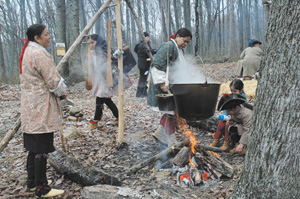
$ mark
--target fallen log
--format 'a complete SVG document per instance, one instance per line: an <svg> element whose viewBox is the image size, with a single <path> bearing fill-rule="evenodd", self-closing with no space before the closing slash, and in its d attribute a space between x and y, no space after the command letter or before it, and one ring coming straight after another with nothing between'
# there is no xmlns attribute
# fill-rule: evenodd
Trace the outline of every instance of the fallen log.
<svg viewBox="0 0 300 199"><path fill-rule="evenodd" d="M5 149L9 142L14 136L18 131L21 125L21 119L18 114L17 118L18 116L18 118L13 127L6 133L5 137L1 140L0 145L0 153Z"/></svg>
<svg viewBox="0 0 300 199"><path fill-rule="evenodd" d="M64 174L66 176L71 180L84 186L87 186L100 184L117 185L121 185L121 183L119 179L106 173L103 171L92 166L83 164L78 160L57 149L56 150L56 151L50 154L48 159L50 164L54 169L60 173Z"/></svg>

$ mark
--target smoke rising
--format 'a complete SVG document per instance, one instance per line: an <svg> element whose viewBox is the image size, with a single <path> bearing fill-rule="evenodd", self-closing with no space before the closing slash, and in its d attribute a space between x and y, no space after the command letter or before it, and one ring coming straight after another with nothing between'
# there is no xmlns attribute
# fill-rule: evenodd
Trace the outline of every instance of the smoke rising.
<svg viewBox="0 0 300 199"><path fill-rule="evenodd" d="M186 57L185 55L185 60L179 60L179 59L175 62L173 64L170 68L169 71L169 80L171 84L197 84L204 83L206 79L205 78L205 72L203 68L203 72L198 66L196 57L195 57L191 55L187 55ZM211 79L207 77L207 83L213 83L215 82Z"/></svg>

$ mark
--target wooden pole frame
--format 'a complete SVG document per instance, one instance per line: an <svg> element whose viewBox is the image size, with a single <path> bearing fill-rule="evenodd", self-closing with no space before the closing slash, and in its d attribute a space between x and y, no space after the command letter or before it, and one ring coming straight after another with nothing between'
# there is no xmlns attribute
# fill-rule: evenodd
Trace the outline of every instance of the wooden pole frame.
<svg viewBox="0 0 300 199"><path fill-rule="evenodd" d="M118 103L119 113L118 119L119 123L118 128L118 142L120 143L124 142L124 111L123 109L124 105L124 101L123 82L123 55L121 54L122 55L118 57L118 67L119 71L118 88L119 99ZM122 49L123 46L122 41L121 21L121 4L122 0L116 0L116 5L117 3L116 10L116 23L117 37L118 49Z"/></svg>

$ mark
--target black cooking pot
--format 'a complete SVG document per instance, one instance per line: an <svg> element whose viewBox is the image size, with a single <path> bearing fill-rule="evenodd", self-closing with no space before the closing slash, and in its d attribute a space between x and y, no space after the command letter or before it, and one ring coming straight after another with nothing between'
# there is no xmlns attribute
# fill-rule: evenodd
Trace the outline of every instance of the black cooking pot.
<svg viewBox="0 0 300 199"><path fill-rule="evenodd" d="M218 99L220 84L214 83L200 83L198 84L174 84L171 86L171 90L174 96L175 106L176 106L176 110L179 116L189 121L195 121L209 118L209 117L213 116L216 108L216 104Z"/></svg>
<svg viewBox="0 0 300 199"><path fill-rule="evenodd" d="M160 111L174 111L175 109L175 103L174 99L173 94L158 94L156 95L158 106Z"/></svg>

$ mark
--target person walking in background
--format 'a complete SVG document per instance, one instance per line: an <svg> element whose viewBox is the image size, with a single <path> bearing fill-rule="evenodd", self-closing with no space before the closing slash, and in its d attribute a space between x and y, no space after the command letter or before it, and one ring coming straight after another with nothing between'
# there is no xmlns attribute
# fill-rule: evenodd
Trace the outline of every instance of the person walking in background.
<svg viewBox="0 0 300 199"><path fill-rule="evenodd" d="M104 104L111 110L115 118L116 118L112 124L118 124L118 108L112 100L112 96L117 93L117 87L108 87L106 79L107 75L107 69L108 65L107 60L107 55L108 49L107 43L104 38L97 34L93 34L89 36L89 41L91 49L91 62L92 88L89 93L91 95L96 97L96 108L94 116L94 119L90 121L89 129L94 129L98 127L98 123L102 118L103 114Z"/></svg>
<svg viewBox="0 0 300 199"><path fill-rule="evenodd" d="M156 89L154 94L150 88L148 94L148 99L152 99L147 101L148 105L153 106L157 106L157 101L154 99L156 94L167 94L169 90L168 85L165 84L168 79L166 71L167 71L167 67L171 67L177 61L184 61L183 49L187 46L192 39L192 33L186 28L181 28L168 41L162 44L155 55L150 69L151 73L151 78L150 83ZM168 145L173 143L176 139L175 135L176 119L175 115L170 113L165 113L161 118L159 127L153 135L156 138L160 141Z"/></svg>
<svg viewBox="0 0 300 199"><path fill-rule="evenodd" d="M240 58L243 60L239 60L237 64L237 69L236 74L237 72L238 77L243 77L244 80L251 80L252 78L256 73L259 69L261 61L261 58L263 54L261 47L260 49L261 42L256 40L255 41L251 40L249 42L249 47L248 47L241 53Z"/></svg>
<svg viewBox="0 0 300 199"><path fill-rule="evenodd" d="M138 58L138 68L140 72L140 75L137 88L136 97L147 97L147 79L151 62L151 61L147 53L147 50L142 40L140 43L136 44L134 50L137 54ZM156 50L151 48L150 43L150 37L148 33L146 32L144 32L145 39L149 47L152 54L155 54Z"/></svg>
<svg viewBox="0 0 300 199"><path fill-rule="evenodd" d="M28 177L27 182L27 186L30 191L35 191L36 196L41 197L53 197L64 193L64 191L50 188L51 181L47 179L46 173L47 159L47 154L55 151L53 144L54 133L60 130L62 126L62 112L60 104L60 97L67 95L67 88L62 78L56 69L55 63L51 55L47 52L46 48L50 45L50 36L45 25L39 24L34 24L27 29L27 33L28 40L25 44L20 59L20 76L21 98L21 127L23 134L25 150L28 151L27 162L27 171Z"/></svg>

